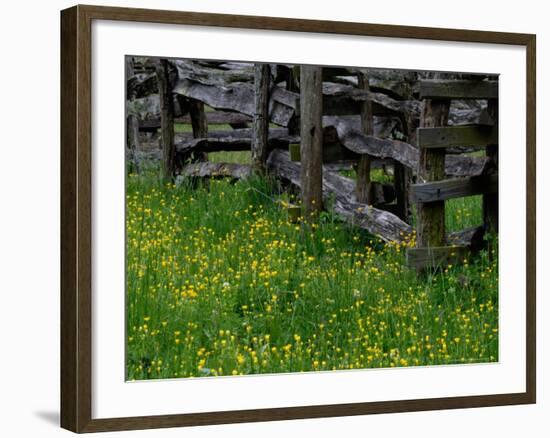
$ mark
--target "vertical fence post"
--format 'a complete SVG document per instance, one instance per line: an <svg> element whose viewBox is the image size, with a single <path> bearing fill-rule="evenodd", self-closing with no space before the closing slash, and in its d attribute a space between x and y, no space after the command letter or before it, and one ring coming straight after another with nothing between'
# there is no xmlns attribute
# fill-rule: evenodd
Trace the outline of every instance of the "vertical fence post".
<svg viewBox="0 0 550 438"><path fill-rule="evenodd" d="M483 195L483 214L484 224L488 232L497 233L498 231L498 222L499 218L498 213L498 193L491 194L487 194ZM491 171L496 173L498 170L498 144L491 144L486 147L486 155L492 162ZM489 117L496 126L498 126L498 99L489 99L487 109Z"/></svg>
<svg viewBox="0 0 550 438"><path fill-rule="evenodd" d="M436 201L427 203L417 203L417 248L445 246L445 214L444 201ZM420 152L418 174L418 182L423 183L441 180L445 178L445 149L440 149L422 148L420 144ZM423 105L420 123L421 127L435 127L447 125L450 104L450 100L429 99L423 100Z"/></svg>
<svg viewBox="0 0 550 438"><path fill-rule="evenodd" d="M396 215L405 222L410 223L411 216L409 195L412 176L411 169L394 159L394 187L396 194Z"/></svg>
<svg viewBox="0 0 550 438"><path fill-rule="evenodd" d="M256 170L260 172L265 172L268 148L269 112L269 97L270 69L269 64L255 64L254 71L254 101L255 107L253 121L252 152L252 161Z"/></svg>
<svg viewBox="0 0 550 438"><path fill-rule="evenodd" d="M286 88L287 90L295 93L299 93L299 84L298 86L300 70L299 66L293 66L288 68L286 80ZM292 116L290 120L288 125L289 135L300 135L300 122L299 111L296 111Z"/></svg>
<svg viewBox="0 0 550 438"><path fill-rule="evenodd" d="M365 154L360 156L357 166L356 197L358 203L371 204L371 179L370 175L371 169L371 157ZM369 98L361 102L361 126L363 134L368 135L373 135L374 131L374 124L371 99ZM358 88L361 90L370 91L368 74L361 72L359 72L357 76L358 82Z"/></svg>
<svg viewBox="0 0 550 438"><path fill-rule="evenodd" d="M189 99L188 105L189 109L190 117L192 128L194 138L206 138L208 135L208 124L204 108L204 103L198 100L194 99ZM199 153L195 153L194 157L194 161L207 161L208 157L207 152L201 152Z"/></svg>
<svg viewBox="0 0 550 438"><path fill-rule="evenodd" d="M322 145L323 141L322 118L322 68L314 66L301 66L300 75L300 96L301 144L300 151L301 165L300 172L301 192L304 211L304 215L308 220L311 216L315 216L322 208Z"/></svg>
<svg viewBox="0 0 550 438"><path fill-rule="evenodd" d="M158 59L155 65L159 92L160 117L161 127L162 170L162 177L167 180L172 180L176 172L175 160L176 158L174 140L174 107L173 98L169 76L168 61L165 59Z"/></svg>
<svg viewBox="0 0 550 438"><path fill-rule="evenodd" d="M139 121L138 117L134 114L129 114L127 117L127 147L134 151L139 150L140 146L139 129Z"/></svg>
<svg viewBox="0 0 550 438"><path fill-rule="evenodd" d="M136 115L130 113L127 117L127 148L129 153L131 166L132 166L132 172L139 173L139 164L136 156L136 152L140 149L139 126L139 121Z"/></svg>

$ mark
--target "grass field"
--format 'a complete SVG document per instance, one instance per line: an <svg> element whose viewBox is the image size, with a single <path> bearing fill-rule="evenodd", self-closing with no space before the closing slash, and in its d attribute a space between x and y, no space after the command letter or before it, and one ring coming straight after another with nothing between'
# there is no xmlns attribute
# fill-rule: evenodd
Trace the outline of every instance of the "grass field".
<svg viewBox="0 0 550 438"><path fill-rule="evenodd" d="M130 175L127 180L127 374L128 380L385 367L498 361L498 258L496 252L484 252L464 265L443 267L441 272L420 276L404 266L405 245L383 244L365 232L348 226L328 212L322 214L318 226L290 222L279 201L289 200L274 183L260 179L239 182L213 181L207 186L196 187L164 185L152 174ZM472 197L447 203L447 226L453 230L479 224L481 220L480 198ZM247 154L229 157L246 163ZM211 160L227 159L210 153Z"/></svg>

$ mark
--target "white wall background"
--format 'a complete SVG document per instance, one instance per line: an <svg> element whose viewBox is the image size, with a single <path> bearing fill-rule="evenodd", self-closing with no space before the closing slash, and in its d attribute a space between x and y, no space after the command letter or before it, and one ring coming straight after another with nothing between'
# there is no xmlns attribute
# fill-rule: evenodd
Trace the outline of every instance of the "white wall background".
<svg viewBox="0 0 550 438"><path fill-rule="evenodd" d="M45 2L33 1L5 3L0 19L1 44L0 91L0 288L2 300L0 307L0 433L4 436L68 436L69 432L58 429L59 305L59 10L71 6L73 2L58 0ZM550 363L549 350L542 347L550 328L542 318L550 309L543 293L548 286L544 245L550 244L548 232L540 225L550 219L545 188L547 178L542 172L550 157L543 149L549 132L543 123L550 115L547 111L550 92L544 81L550 74L547 58L550 36L544 2L529 0L518 2L491 1L396 0L385 2L278 0L270 3L251 0L156 0L112 0L108 2L88 2L97 4L321 19L537 33L538 115L538 288L539 404L532 406L507 407L249 424L106 434L106 436L180 436L183 432L188 437L310 436L325 437L341 435L448 437L519 436L542 437L547 434L550 405L550 387L543 368Z"/></svg>

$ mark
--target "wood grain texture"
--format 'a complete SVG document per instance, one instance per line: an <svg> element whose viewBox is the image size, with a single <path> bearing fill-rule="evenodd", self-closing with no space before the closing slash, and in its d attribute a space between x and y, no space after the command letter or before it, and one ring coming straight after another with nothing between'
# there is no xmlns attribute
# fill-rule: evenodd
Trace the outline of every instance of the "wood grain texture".
<svg viewBox="0 0 550 438"><path fill-rule="evenodd" d="M322 158L323 142L322 109L323 96L322 91L322 67L300 66L300 104L301 136L300 157L301 161L300 172L300 183L302 204L304 211L304 217L308 219L312 216L316 216L322 209Z"/></svg>
<svg viewBox="0 0 550 438"><path fill-rule="evenodd" d="M91 432L279 420L480 407L489 406L527 404L536 402L536 151L536 39L535 35L451 29L263 17L91 6L77 6L61 12L61 96L63 109L61 116L61 305L61 423L64 428L78 432ZM371 36L519 45L527 48L526 78L527 126L526 132L527 154L527 200L526 367L526 391L514 393L326 405L150 416L92 419L92 370L91 357L92 347L91 233L91 21L104 20L242 28Z"/></svg>
<svg viewBox="0 0 550 438"><path fill-rule="evenodd" d="M268 152L269 108L270 68L268 64L255 64L254 71L254 103L255 107L253 119L252 159L255 169L260 172L265 172L266 163Z"/></svg>
<svg viewBox="0 0 550 438"><path fill-rule="evenodd" d="M431 80L422 80L419 84L419 94L421 99L494 99L498 98L498 81L453 80L442 80L435 79Z"/></svg>
<svg viewBox="0 0 550 438"><path fill-rule="evenodd" d="M480 125L475 125L471 126L451 126L424 128L417 128L417 142L419 148L442 148L468 146L466 147L494 145L498 143L498 127L494 126Z"/></svg>
<svg viewBox="0 0 550 438"><path fill-rule="evenodd" d="M61 136L61 239L60 243L61 267L61 305L60 372L60 398L61 426L73 431L78 429L78 381L79 377L78 356L78 342L77 267L74 262L78 256L77 241L77 151L75 146L77 142L77 64L77 8L71 8L61 16L61 105L64 115Z"/></svg>
<svg viewBox="0 0 550 438"><path fill-rule="evenodd" d="M200 178L212 178L216 179L221 178L246 179L252 174L252 170L251 166L245 164L231 163L216 163L207 161L205 162L192 163L183 167L180 174L185 177Z"/></svg>
<svg viewBox="0 0 550 438"><path fill-rule="evenodd" d="M417 248L432 247L439 247L444 245L445 237L445 216L444 201L438 201L427 203L417 203ZM419 183L425 183L442 180L445 176L445 152L441 149L420 149L420 153L417 177ZM450 104L450 100L424 100L423 110L420 123L422 127L431 128L447 125Z"/></svg>
<svg viewBox="0 0 550 438"><path fill-rule="evenodd" d="M412 232L412 227L394 215L381 209L356 202L354 198L355 184L351 179L330 171L324 171L322 178L323 195L326 201L331 201L334 210L339 216L358 227L365 229L387 242L402 242L407 240ZM301 165L290 160L289 154L281 150L273 150L268 159L268 169L274 174L298 187L301 187ZM383 186L377 183L372 185L381 190L374 190L374 202L391 202L391 195L386 199Z"/></svg>
<svg viewBox="0 0 550 438"><path fill-rule="evenodd" d="M62 53L61 62L61 169L61 397L61 426L74 431L84 431L91 422L92 402L92 363L91 359L92 343L91 334L92 330L91 245L91 105L91 23L80 7L74 7L62 12L61 27Z"/></svg>
<svg viewBox="0 0 550 438"><path fill-rule="evenodd" d="M527 81L526 98L527 119L526 134L526 146L527 150L526 165L527 169L526 218L527 232L526 241L526 337L526 396L530 403L536 403L537 396L536 383L537 368L536 331L536 35L527 35L527 41L521 44L526 46L527 57L526 74Z"/></svg>
<svg viewBox="0 0 550 438"><path fill-rule="evenodd" d="M220 111L205 112L207 125L240 124L246 124L252 121L251 117L244 114ZM146 119L144 120L139 120L139 127L140 131L155 131L160 129L160 119ZM175 123L186 124L191 124L191 115L186 115L184 116L175 118Z"/></svg>
<svg viewBox="0 0 550 438"><path fill-rule="evenodd" d="M482 175L463 178L450 179L426 183L414 184L411 187L411 200L414 202L421 202L425 203L445 200L482 194L494 194L498 192L498 174L492 175Z"/></svg>
<svg viewBox="0 0 550 438"><path fill-rule="evenodd" d="M155 65L157 79L159 90L159 98L161 129L161 141L162 159L161 166L163 178L168 181L174 177L176 172L176 151L174 141L174 105L169 76L168 63L167 59L157 59Z"/></svg>

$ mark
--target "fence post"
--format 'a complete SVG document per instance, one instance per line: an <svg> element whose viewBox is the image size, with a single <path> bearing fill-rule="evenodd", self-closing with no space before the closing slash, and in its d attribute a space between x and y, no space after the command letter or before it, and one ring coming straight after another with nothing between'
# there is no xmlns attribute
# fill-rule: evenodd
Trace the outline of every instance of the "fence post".
<svg viewBox="0 0 550 438"><path fill-rule="evenodd" d="M208 124L206 116L204 109L204 102L194 99L189 99L188 105L193 134L193 138L206 138L208 135ZM196 154L195 152L194 161L207 161L208 157L207 152L201 152Z"/></svg>
<svg viewBox="0 0 550 438"><path fill-rule="evenodd" d="M161 127L162 170L162 177L167 180L171 180L175 177L176 169L175 163L176 159L174 140L174 109L173 98L168 71L168 61L165 59L158 59L155 65L159 92L160 117Z"/></svg>
<svg viewBox="0 0 550 438"><path fill-rule="evenodd" d="M371 204L371 180L370 176L371 168L371 157L365 154L360 156L357 166L356 197L358 203ZM373 135L374 131L374 123L371 98L368 98L361 103L361 128L364 135ZM358 85L358 89L366 91L370 90L368 74L362 72L357 73Z"/></svg>
<svg viewBox="0 0 550 438"><path fill-rule="evenodd" d="M300 70L299 66L288 67L286 82L286 88L287 90L295 93L299 93L299 84L298 86ZM300 122L299 111L296 111L291 118L288 125L289 135L300 135Z"/></svg>
<svg viewBox="0 0 550 438"><path fill-rule="evenodd" d="M265 173L268 148L269 111L269 97L270 69L269 64L255 64L254 69L254 101L255 107L253 121L252 156L252 161L256 170Z"/></svg>
<svg viewBox="0 0 550 438"><path fill-rule="evenodd" d="M401 163L395 160L394 161L394 187L396 195L396 215L405 222L410 223L411 216L409 195L412 176L411 169L405 166Z"/></svg>
<svg viewBox="0 0 550 438"><path fill-rule="evenodd" d="M437 201L426 203L417 203L417 248L445 246L445 214L444 201ZM424 148L420 147L420 152L418 174L418 183L423 183L441 180L445 178L445 149L438 149ZM420 123L421 127L437 127L447 125L450 104L450 100L430 99L424 99Z"/></svg>
<svg viewBox="0 0 550 438"><path fill-rule="evenodd" d="M322 208L322 147L323 141L322 118L322 68L314 66L301 66L300 77L300 101L301 139L300 156L301 160L300 175L302 201L305 217L315 216Z"/></svg>
<svg viewBox="0 0 550 438"><path fill-rule="evenodd" d="M491 194L485 194L483 197L483 218L485 226L488 232L498 233L498 222L499 218L498 213L498 193ZM486 147L486 156L492 161L491 172L498 173L498 144L491 144ZM487 110L489 117L496 126L498 126L498 99L488 99L488 106Z"/></svg>

